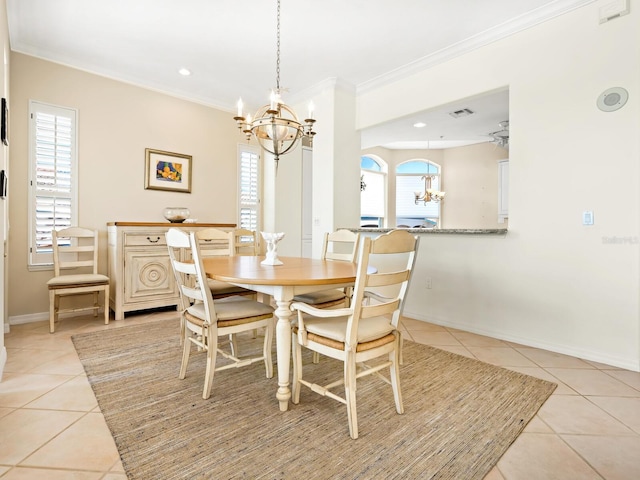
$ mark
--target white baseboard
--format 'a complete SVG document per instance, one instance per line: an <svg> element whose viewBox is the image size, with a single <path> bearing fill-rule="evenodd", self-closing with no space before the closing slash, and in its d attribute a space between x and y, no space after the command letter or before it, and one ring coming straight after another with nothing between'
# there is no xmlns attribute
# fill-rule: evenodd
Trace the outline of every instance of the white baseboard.
<svg viewBox="0 0 640 480"><path fill-rule="evenodd" d="M9 325L17 325L49 320L49 315L48 311L44 312L15 316L11 316L7 319L10 320L5 325L5 333L9 333ZM87 315L87 312L69 312L71 313L60 314L59 317L61 319ZM98 317L104 313L104 309L100 307Z"/></svg>
<svg viewBox="0 0 640 480"><path fill-rule="evenodd" d="M15 325L31 323L35 322L48 320L49 316L48 312L40 312L42 313L37 313L15 316L10 316L8 320L9 320L8 325Z"/></svg>
<svg viewBox="0 0 640 480"><path fill-rule="evenodd" d="M495 331L479 328L475 325L469 325L462 323L454 322L405 311L404 310L403 315L410 318L431 323L445 327L453 328L506 341L511 342L530 347L543 349L549 351L603 364L638 372L640 372L640 360L632 360L625 358L615 357L598 352L590 351L568 345L549 343L544 341L512 335L506 335L502 332Z"/></svg>
<svg viewBox="0 0 640 480"><path fill-rule="evenodd" d="M5 348L4 344L0 350L0 382L2 381L4 369L7 359L7 355L6 346Z"/></svg>

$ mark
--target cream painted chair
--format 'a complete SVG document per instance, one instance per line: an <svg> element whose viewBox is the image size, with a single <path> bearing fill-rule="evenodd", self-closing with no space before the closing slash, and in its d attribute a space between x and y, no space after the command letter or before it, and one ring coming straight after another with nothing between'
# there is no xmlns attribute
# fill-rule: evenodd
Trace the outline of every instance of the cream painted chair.
<svg viewBox="0 0 640 480"><path fill-rule="evenodd" d="M236 235L235 231L227 231L214 228L206 228L196 232L196 237L201 247L201 253L203 257L220 256L232 256L236 254ZM252 297L256 301L257 295L255 291L217 280L207 278L207 283L215 300L227 297L240 295ZM232 344L232 351L236 356L238 353L237 338L231 335L230 340ZM254 333L255 339L258 333Z"/></svg>
<svg viewBox="0 0 640 480"><path fill-rule="evenodd" d="M194 231L189 233L176 228L171 228L165 233L172 266L179 289L182 310L181 315L182 326L181 331L183 352L179 378L185 379L192 345L206 351L207 358L203 394L204 400L210 397L214 375L216 371L245 366L257 362L264 362L267 378L273 377L273 367L271 350L275 325L272 307L245 297L233 296L214 301L203 267L200 243ZM262 355L240 358L236 354L225 351L219 339L262 327L266 328L265 332ZM218 354L232 362L216 367L216 362ZM183 259L184 250L190 251L190 259Z"/></svg>
<svg viewBox="0 0 640 480"><path fill-rule="evenodd" d="M200 245L203 258L214 256L231 256L235 255L235 235L233 231L226 231L214 228L206 228L196 232L196 237ZM251 290L224 282L212 279L206 279L214 299L218 299L236 295L242 295L255 296L255 292Z"/></svg>
<svg viewBox="0 0 640 480"><path fill-rule="evenodd" d="M336 231L325 233L323 243L322 260L355 262L357 257L360 241L360 234L344 229L340 229ZM312 292L295 296L293 301L306 303L314 306L317 308L328 308L336 306L348 306L351 295L351 288L336 289Z"/></svg>
<svg viewBox="0 0 640 480"><path fill-rule="evenodd" d="M100 307L99 300L100 291L104 293L104 323L109 324L109 277L98 273L98 230L79 227L70 227L52 232L52 238L54 269L54 277L47 282L49 293L49 311L50 333L54 333L56 321L58 322L60 313L67 313L92 310L96 318ZM92 294L94 303L90 306L80 306L65 308L60 308L61 297Z"/></svg>
<svg viewBox="0 0 640 480"><path fill-rule="evenodd" d="M259 255L260 252L257 232L252 230L240 228L236 228L233 232L234 236L234 251L235 255L247 255L252 256Z"/></svg>
<svg viewBox="0 0 640 480"><path fill-rule="evenodd" d="M399 329L400 316L415 260L419 239L406 231L395 230L374 239L365 236L358 264L358 269L352 302L348 308L328 309L319 309L305 303L292 303L292 309L297 312L297 322L292 333L293 361L292 402L298 405L302 386L308 387L315 392L346 404L350 436L355 440L358 436L358 425L356 407L356 380L374 373L392 387L397 413L403 414L403 407L399 374L401 339ZM343 377L325 385L317 385L312 378L303 377L302 347L344 362ZM379 258L391 255L403 257L403 266L389 272L367 273L371 257ZM331 390L344 384L344 397L335 393ZM383 362L377 361L373 367L368 362L379 357L387 357ZM390 379L378 372L389 367Z"/></svg>

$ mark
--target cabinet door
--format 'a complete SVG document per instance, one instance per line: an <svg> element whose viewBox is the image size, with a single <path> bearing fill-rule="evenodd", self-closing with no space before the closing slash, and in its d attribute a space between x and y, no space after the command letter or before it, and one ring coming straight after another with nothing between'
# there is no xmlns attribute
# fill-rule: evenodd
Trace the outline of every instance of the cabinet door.
<svg viewBox="0 0 640 480"><path fill-rule="evenodd" d="M169 257L165 249L144 249L138 250L129 248L125 252L125 277L124 281L125 303L134 302L141 302L159 300L166 300L166 304L170 305L178 302L178 296L176 284Z"/></svg>

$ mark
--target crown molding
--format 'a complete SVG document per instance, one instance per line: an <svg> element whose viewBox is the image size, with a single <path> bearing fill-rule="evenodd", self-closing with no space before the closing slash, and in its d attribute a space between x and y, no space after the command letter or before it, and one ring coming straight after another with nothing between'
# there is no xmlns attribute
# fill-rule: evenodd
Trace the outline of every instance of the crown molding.
<svg viewBox="0 0 640 480"><path fill-rule="evenodd" d="M340 90L352 95L356 96L356 86L353 84L337 77L330 77L302 90L297 92L293 95L289 96L289 103L295 103L302 102L322 93L323 91L330 90Z"/></svg>
<svg viewBox="0 0 640 480"><path fill-rule="evenodd" d="M527 29L596 1L597 0L560 0L552 2L548 5L538 8L526 14L487 30L465 40L374 78L357 85L356 89L357 95L363 94L412 75L470 52Z"/></svg>

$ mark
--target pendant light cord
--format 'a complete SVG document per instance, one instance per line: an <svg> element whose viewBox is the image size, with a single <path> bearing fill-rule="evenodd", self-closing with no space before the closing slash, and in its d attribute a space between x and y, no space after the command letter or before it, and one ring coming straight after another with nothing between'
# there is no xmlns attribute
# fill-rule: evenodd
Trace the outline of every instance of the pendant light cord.
<svg viewBox="0 0 640 480"><path fill-rule="evenodd" d="M280 94L280 0L277 0L277 50L276 73L276 93Z"/></svg>

